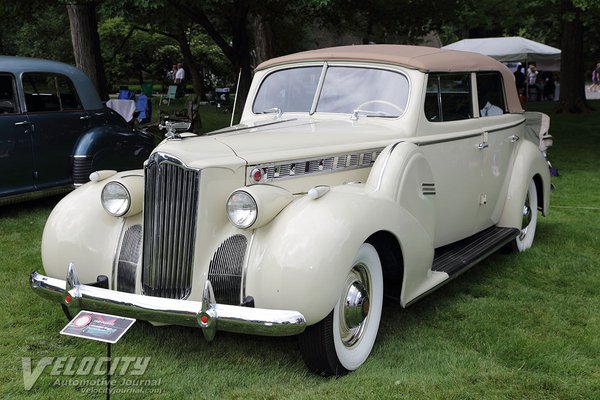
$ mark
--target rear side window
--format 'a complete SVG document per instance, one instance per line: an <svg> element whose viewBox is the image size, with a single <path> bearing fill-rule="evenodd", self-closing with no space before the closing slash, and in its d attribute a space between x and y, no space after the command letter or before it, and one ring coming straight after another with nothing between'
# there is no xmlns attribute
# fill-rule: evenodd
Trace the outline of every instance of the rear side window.
<svg viewBox="0 0 600 400"><path fill-rule="evenodd" d="M15 89L14 80L13 76L8 74L0 74L0 114L8 114L17 112L17 98Z"/></svg>
<svg viewBox="0 0 600 400"><path fill-rule="evenodd" d="M82 107L73 85L71 81L65 76L57 74L35 73L25 73L22 78L26 104L28 112L44 112L70 110L80 110Z"/></svg>
<svg viewBox="0 0 600 400"><path fill-rule="evenodd" d="M498 115L502 115L506 112L506 108L504 92L504 87L501 75L499 72L480 72L476 73L477 83L478 108L482 117Z"/></svg>
<svg viewBox="0 0 600 400"><path fill-rule="evenodd" d="M432 122L442 122L468 119L473 117L472 94L470 77L469 73L456 73L451 74L430 74L428 78L427 90L424 107L424 111L427 119Z"/></svg>

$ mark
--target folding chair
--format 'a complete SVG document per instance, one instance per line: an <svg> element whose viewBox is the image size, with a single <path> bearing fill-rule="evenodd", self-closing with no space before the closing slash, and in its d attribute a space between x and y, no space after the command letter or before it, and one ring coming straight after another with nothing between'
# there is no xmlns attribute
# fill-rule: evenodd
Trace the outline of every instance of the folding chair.
<svg viewBox="0 0 600 400"><path fill-rule="evenodd" d="M151 104L147 96L143 94L137 95L136 104L136 109L139 113L137 120L141 123L151 122Z"/></svg>
<svg viewBox="0 0 600 400"><path fill-rule="evenodd" d="M170 102L171 100L176 98L177 90L177 86L175 85L169 85L168 88L167 92L166 97L168 99L168 103L170 106Z"/></svg>

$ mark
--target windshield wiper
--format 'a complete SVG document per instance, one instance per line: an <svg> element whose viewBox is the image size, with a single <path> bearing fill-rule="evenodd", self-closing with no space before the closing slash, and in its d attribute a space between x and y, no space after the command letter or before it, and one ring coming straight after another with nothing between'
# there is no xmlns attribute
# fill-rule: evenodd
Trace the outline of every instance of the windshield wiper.
<svg viewBox="0 0 600 400"><path fill-rule="evenodd" d="M358 120L359 115L360 116L373 117L394 118L398 116L396 115L392 115L383 111L374 111L357 109L353 111L350 119L354 121L354 120Z"/></svg>

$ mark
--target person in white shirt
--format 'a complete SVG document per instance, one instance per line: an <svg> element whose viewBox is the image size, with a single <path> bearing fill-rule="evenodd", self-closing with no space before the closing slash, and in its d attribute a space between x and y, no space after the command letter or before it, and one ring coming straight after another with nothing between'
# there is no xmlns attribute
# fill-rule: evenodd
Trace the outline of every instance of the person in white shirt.
<svg viewBox="0 0 600 400"><path fill-rule="evenodd" d="M175 74L175 79L174 83L179 84L181 84L185 78L185 71L183 68L183 64L181 63L179 63L177 67L177 70Z"/></svg>
<svg viewBox="0 0 600 400"><path fill-rule="evenodd" d="M538 72L535 66L534 65L530 65L528 70L527 73L528 95L529 97L533 98L534 94L536 96L538 101L540 99L540 95L538 89L536 85L537 82Z"/></svg>
<svg viewBox="0 0 600 400"><path fill-rule="evenodd" d="M184 92L184 90L185 70L183 69L183 65L184 64L180 63L177 66L177 70L175 74L175 77L174 82L177 86L177 97L179 97L183 96Z"/></svg>

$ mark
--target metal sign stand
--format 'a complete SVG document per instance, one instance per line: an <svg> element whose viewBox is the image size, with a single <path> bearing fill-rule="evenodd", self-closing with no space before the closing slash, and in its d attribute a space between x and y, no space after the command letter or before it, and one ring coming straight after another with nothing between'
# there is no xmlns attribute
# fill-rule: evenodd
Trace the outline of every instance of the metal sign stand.
<svg viewBox="0 0 600 400"><path fill-rule="evenodd" d="M111 367L111 343L107 343L107 372L106 393L106 400L110 400L110 393L111 373L110 374Z"/></svg>

